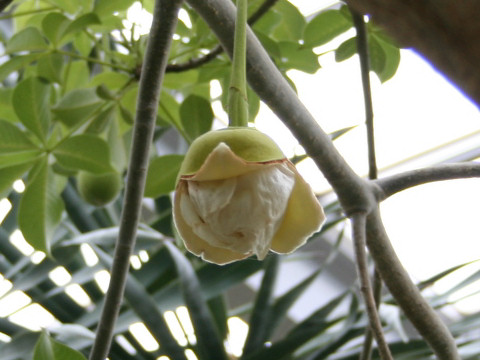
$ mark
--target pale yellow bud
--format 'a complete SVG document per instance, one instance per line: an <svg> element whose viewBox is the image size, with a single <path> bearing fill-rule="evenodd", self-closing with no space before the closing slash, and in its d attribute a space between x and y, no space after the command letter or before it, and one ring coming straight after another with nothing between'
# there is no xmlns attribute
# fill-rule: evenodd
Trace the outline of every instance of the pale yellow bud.
<svg viewBox="0 0 480 360"><path fill-rule="evenodd" d="M219 264L225 264L254 255L259 259L264 259L269 250L279 253L290 253L303 244L311 234L319 230L325 218L323 211L310 187L298 173L293 164L286 159L278 147L269 137L251 128L228 129L212 131L196 139L187 154L178 179L174 204L174 221L187 249L207 261Z"/></svg>

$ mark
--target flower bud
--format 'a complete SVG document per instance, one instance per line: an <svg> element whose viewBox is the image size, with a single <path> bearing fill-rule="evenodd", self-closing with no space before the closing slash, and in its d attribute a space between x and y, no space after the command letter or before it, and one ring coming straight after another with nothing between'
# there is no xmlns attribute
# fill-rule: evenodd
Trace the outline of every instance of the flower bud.
<svg viewBox="0 0 480 360"><path fill-rule="evenodd" d="M173 213L175 223L187 249L207 261L219 264L225 264L254 255L260 260L264 259L269 250L283 254L290 253L306 242L307 238L320 229L325 217L322 209L310 187L299 174L295 167L283 154L276 144L266 135L252 128L229 128L210 132L199 137L193 142L182 164L177 182Z"/></svg>

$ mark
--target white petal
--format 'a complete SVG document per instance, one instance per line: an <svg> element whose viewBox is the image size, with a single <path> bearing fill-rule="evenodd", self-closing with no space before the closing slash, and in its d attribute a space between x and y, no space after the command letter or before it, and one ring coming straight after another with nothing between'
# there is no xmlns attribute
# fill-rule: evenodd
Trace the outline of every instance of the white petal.
<svg viewBox="0 0 480 360"><path fill-rule="evenodd" d="M188 191L192 200L194 205L202 218L206 218L210 214L217 212L226 206L230 201L233 195L236 185L236 178L229 178L229 179L214 181L201 181L203 182L192 181L188 182Z"/></svg>
<svg viewBox="0 0 480 360"><path fill-rule="evenodd" d="M268 252L273 237L281 224L290 195L295 183L295 175L283 164L266 165L259 170L237 177L235 181L206 181L189 183L189 196L192 201L181 201L182 212L186 221L197 235L213 246L230 249L245 254L254 252L262 260Z"/></svg>

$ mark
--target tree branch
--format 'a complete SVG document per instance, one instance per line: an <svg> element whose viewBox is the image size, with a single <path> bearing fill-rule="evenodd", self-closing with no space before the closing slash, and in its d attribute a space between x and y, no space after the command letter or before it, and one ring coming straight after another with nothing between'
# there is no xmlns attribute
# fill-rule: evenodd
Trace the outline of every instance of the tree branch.
<svg viewBox="0 0 480 360"><path fill-rule="evenodd" d="M368 271L367 256L365 248L366 246L366 213L355 213L350 218L352 223L353 233L353 239L356 259L357 269L360 281L360 287L362 295L366 305L367 313L369 320L370 328L377 343L380 356L382 360L393 360L390 350L385 340L383 333L382 326L380 321Z"/></svg>
<svg viewBox="0 0 480 360"><path fill-rule="evenodd" d="M374 181L374 184L381 189L379 201L381 201L399 192L412 187L431 182L448 180L461 179L480 177L480 163L472 163L444 164L426 168L409 171L380 179Z"/></svg>
<svg viewBox="0 0 480 360"><path fill-rule="evenodd" d="M219 55L224 52L223 47L219 44L208 53L201 57L197 58L193 58L184 63L174 64L168 64L165 72L181 72L193 69L201 66L215 59ZM263 4L252 14L248 20L248 24L252 25L262 17L278 0L265 0Z"/></svg>
<svg viewBox="0 0 480 360"><path fill-rule="evenodd" d="M133 141L126 186L118 240L116 246L111 273L111 277L94 344L90 354L90 360L103 360L107 357L113 336L114 327L120 310L130 263L130 258L133 250L143 197L148 161L148 156L153 134L161 85L173 34L176 26L178 10L184 0L157 0L155 5L153 21L140 80L136 118L133 131Z"/></svg>
<svg viewBox="0 0 480 360"><path fill-rule="evenodd" d="M393 248L384 229L378 209L368 215L367 220L367 245L370 252L375 261L376 266L384 282L393 296L408 318L411 322L434 351L439 360L460 360L454 339L446 326L428 303L421 295L418 289L413 283L397 257Z"/></svg>
<svg viewBox="0 0 480 360"><path fill-rule="evenodd" d="M480 50L478 43L478 34L480 34L480 23L478 19L480 12L480 2L469 0L426 0L422 1L412 0L393 0L389 1L375 0L346 0L353 8L363 14L369 14L375 22L383 27L404 47L412 47L428 59L438 69L454 82L480 106Z"/></svg>

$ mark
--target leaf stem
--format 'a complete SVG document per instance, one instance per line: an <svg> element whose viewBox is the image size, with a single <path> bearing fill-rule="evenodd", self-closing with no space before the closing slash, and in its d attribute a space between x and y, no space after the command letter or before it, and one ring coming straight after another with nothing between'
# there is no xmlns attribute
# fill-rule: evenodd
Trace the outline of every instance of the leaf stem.
<svg viewBox="0 0 480 360"><path fill-rule="evenodd" d="M152 141L160 91L172 38L177 22L179 8L184 0L156 0L153 21L146 51L139 88L137 112L133 132L133 141L119 231L111 272L111 277L95 339L90 355L89 360L103 360L107 357L113 337L115 324L121 307L130 263L130 257L133 251L140 214L148 165L149 150Z"/></svg>
<svg viewBox="0 0 480 360"><path fill-rule="evenodd" d="M43 8L31 10L21 12L17 12L6 14L0 16L0 20L8 19L23 16L39 13L49 11L56 9L55 7L47 7ZM0 6L0 10L1 12L1 8L3 4L1 4Z"/></svg>
<svg viewBox="0 0 480 360"><path fill-rule="evenodd" d="M85 56L72 52L57 49L54 51L62 55L71 57L72 58L84 60L88 62L106 66L110 67L110 68L124 71L128 73L133 73L132 69L124 66L111 63L100 60L90 57Z"/></svg>
<svg viewBox="0 0 480 360"><path fill-rule="evenodd" d="M228 110L229 118L229 126L242 127L248 126L248 106L246 80L246 36L248 0L237 0L237 13L235 25L235 32L231 79L229 90Z"/></svg>

